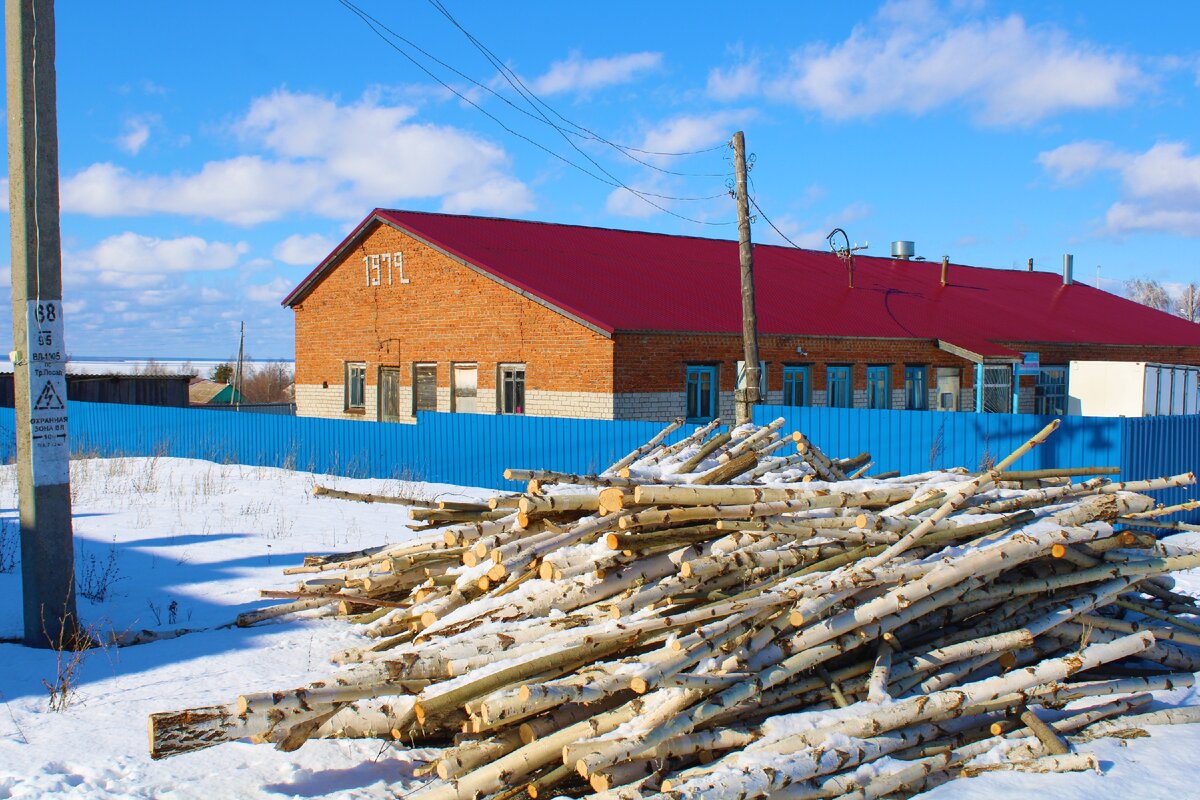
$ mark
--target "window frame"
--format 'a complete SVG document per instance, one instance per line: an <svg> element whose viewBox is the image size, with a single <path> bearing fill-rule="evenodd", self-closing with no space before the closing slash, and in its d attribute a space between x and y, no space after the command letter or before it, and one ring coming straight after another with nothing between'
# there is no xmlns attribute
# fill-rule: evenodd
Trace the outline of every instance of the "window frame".
<svg viewBox="0 0 1200 800"><path fill-rule="evenodd" d="M512 362L497 364L496 401L496 414L501 415L525 415L527 411L527 375L525 363ZM518 383L516 376L519 372L520 404L516 403L515 390L513 397L513 410L506 410L508 376L505 373L512 373L514 390Z"/></svg>
<svg viewBox="0 0 1200 800"><path fill-rule="evenodd" d="M866 371L867 409L886 410L891 409L891 398L890 365L869 365ZM879 393L882 397L876 397Z"/></svg>
<svg viewBox="0 0 1200 800"><path fill-rule="evenodd" d="M832 408L853 408L853 374L851 365L827 365L826 370L826 406ZM836 383L844 385L845 395L845 402L837 405L833 404L834 394L833 387Z"/></svg>
<svg viewBox="0 0 1200 800"><path fill-rule="evenodd" d="M685 370L685 419L690 424L703 424L711 421L719 416L719 375L717 366L710 364L687 364ZM699 401L700 393L701 376L707 377L708 382L709 416L694 412L702 412L703 408ZM697 405L694 409L692 403L693 394L692 387L695 375Z"/></svg>
<svg viewBox="0 0 1200 800"><path fill-rule="evenodd" d="M782 369L782 397L781 404L785 406L802 407L811 406L811 365L784 365ZM789 394L795 400L795 385L797 376L800 377L802 403L789 403Z"/></svg>
<svg viewBox="0 0 1200 800"><path fill-rule="evenodd" d="M348 412L357 411L365 411L366 406L365 402L366 376L367 364L362 361L345 361L344 366L344 410ZM358 384L358 402L354 403L354 386Z"/></svg>
<svg viewBox="0 0 1200 800"><path fill-rule="evenodd" d="M463 413L460 408L459 387L457 380L460 371L473 370L475 374L474 394L470 395L475 407L473 413L478 413L478 362L450 362L450 409L452 413Z"/></svg>
<svg viewBox="0 0 1200 800"><path fill-rule="evenodd" d="M400 420L401 367L394 365L380 365L377 371L376 419L381 422L396 422ZM389 381L385 380L385 376L394 376L395 387L396 391L395 399L396 413L394 418L385 416L385 408L387 404L387 396L383 388Z"/></svg>
<svg viewBox="0 0 1200 800"><path fill-rule="evenodd" d="M979 365L980 394L981 406L980 411L987 413L1013 413L1013 393L1016 376L1011 364L1000 364L987 363ZM1002 383L989 382L988 377L989 370L993 373L1002 372L1007 372L1007 381ZM997 408L988 408L989 389L1002 391L992 391L992 398L1002 398L1003 402L1002 406Z"/></svg>
<svg viewBox="0 0 1200 800"><path fill-rule="evenodd" d="M1069 392L1068 384L1069 380L1069 364L1045 364L1040 366L1034 384L1034 413L1041 415L1063 415L1067 413L1067 400ZM1061 381L1051 381L1046 378L1053 373L1061 373ZM1048 403L1053 398L1061 398L1060 403L1054 408L1049 407ZM1046 392L1046 387L1056 387L1062 389L1051 394Z"/></svg>
<svg viewBox="0 0 1200 800"><path fill-rule="evenodd" d="M437 406L438 362L431 362L421 361L412 363L412 412L414 416L420 411L431 412L437 412ZM433 380L433 408L420 408L418 403L419 399L419 370L432 368Z"/></svg>
<svg viewBox="0 0 1200 800"><path fill-rule="evenodd" d="M904 369L904 390L905 394L904 405L905 410L924 411L929 409L928 397L929 393L928 382L928 369L926 365L906 365Z"/></svg>

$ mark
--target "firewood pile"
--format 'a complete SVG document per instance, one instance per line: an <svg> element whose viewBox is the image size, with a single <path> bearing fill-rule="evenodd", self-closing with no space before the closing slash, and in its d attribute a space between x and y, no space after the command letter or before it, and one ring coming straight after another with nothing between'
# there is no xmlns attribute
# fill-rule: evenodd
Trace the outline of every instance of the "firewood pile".
<svg viewBox="0 0 1200 800"><path fill-rule="evenodd" d="M1116 483L1111 468L1015 470L1012 465L1056 430L1056 421L988 470L866 477L870 456L831 459L800 434L782 435L783 420L721 433L715 423L666 445L677 423L597 476L509 470L507 478L528 481L528 490L479 503L444 503L411 511L427 527L414 539L374 550L313 557L286 571L304 576L294 592L263 592L286 602L243 615L242 626L293 613L336 615L363 633L363 643L333 657L344 668L308 686L241 695L233 703L151 715L151 754L158 759L246 737L290 752L312 738L374 737L441 750L418 774L427 782L409 797L425 800L567 796L705 798L907 797L953 778L994 770L1059 771L1097 768L1084 743L1101 736L1142 736L1145 725L1200 721L1197 708L1154 710L1151 691L1191 686L1200 667L1200 605L1176 589L1170 572L1200 567L1200 552L1156 540L1155 533L1191 528L1168 517L1198 505L1158 507L1146 492L1195 483L1193 474Z"/></svg>

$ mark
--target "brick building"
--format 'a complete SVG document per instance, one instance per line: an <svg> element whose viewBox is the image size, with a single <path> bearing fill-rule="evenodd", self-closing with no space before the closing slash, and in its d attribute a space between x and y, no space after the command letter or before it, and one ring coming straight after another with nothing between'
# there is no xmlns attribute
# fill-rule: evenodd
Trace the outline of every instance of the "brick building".
<svg viewBox="0 0 1200 800"><path fill-rule="evenodd" d="M301 415L407 421L419 410L630 419L730 417L742 350L737 242L481 217L375 210L282 302L296 312L296 412ZM1200 365L1200 326L1053 274L860 256L854 259L852 288L846 263L831 253L756 244L754 251L758 315L767 404L1065 413L1068 367L1072 361L1150 361L1176 365ZM1200 388L1190 385L1187 394L1200 400ZM1185 371L1193 385L1200 371Z"/></svg>

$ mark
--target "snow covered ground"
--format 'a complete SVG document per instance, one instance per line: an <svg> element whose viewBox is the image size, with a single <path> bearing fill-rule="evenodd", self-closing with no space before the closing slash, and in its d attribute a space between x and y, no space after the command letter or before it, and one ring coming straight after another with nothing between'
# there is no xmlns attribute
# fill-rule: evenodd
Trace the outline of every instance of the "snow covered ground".
<svg viewBox="0 0 1200 800"><path fill-rule="evenodd" d="M181 638L133 647L92 650L83 655L69 707L50 712L46 687L68 663L51 652L32 650L15 643L21 634L15 470L0 466L0 639L0 734L0 798L378 798L405 787L421 754L380 742L315 741L288 755L267 746L236 743L155 762L147 756L147 718L150 713L231 701L243 692L293 687L332 673L329 655L350 645L357 634L344 623L296 618L248 629L222 628L241 612L259 606L258 588L290 588L295 582L280 573L308 553L353 550L409 537L405 506L361 504L312 496L315 483L347 489L457 499L488 496L487 491L435 485L322 477L291 471L165 458L83 460L73 464L72 477L82 616L99 629L204 628ZM997 773L944 785L926 796L943 800L1041 796L1092 800L1200 797L1193 761L1200 750L1200 726L1155 729L1152 739L1097 742L1093 748L1106 774L1036 775ZM1200 703L1191 689L1162 697L1165 701ZM1192 594L1200 591L1200 577L1180 585Z"/></svg>

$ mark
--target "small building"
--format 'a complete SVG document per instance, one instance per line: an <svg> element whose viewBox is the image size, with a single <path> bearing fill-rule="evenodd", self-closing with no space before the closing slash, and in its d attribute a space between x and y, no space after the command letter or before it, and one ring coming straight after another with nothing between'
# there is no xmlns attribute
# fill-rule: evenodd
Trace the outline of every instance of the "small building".
<svg viewBox="0 0 1200 800"><path fill-rule="evenodd" d="M423 411L656 420L684 416L693 421L731 415L742 355L738 245L733 241L503 219L376 209L282 301L295 312L297 414L403 422ZM1200 365L1200 326L1055 274L857 255L850 264L831 253L756 244L754 260L765 403L876 408L1066 413L1071 363L1097 361Z"/></svg>
<svg viewBox="0 0 1200 800"><path fill-rule="evenodd" d="M193 376L189 374L160 374L152 375L76 373L68 371L66 378L68 401L186 407L189 401L189 384ZM12 408L15 402L14 377L11 372L0 373L0 406Z"/></svg>
<svg viewBox="0 0 1200 800"><path fill-rule="evenodd" d="M232 385L204 379L198 379L191 383L188 390L190 405L213 405L228 406L245 402L244 397Z"/></svg>

